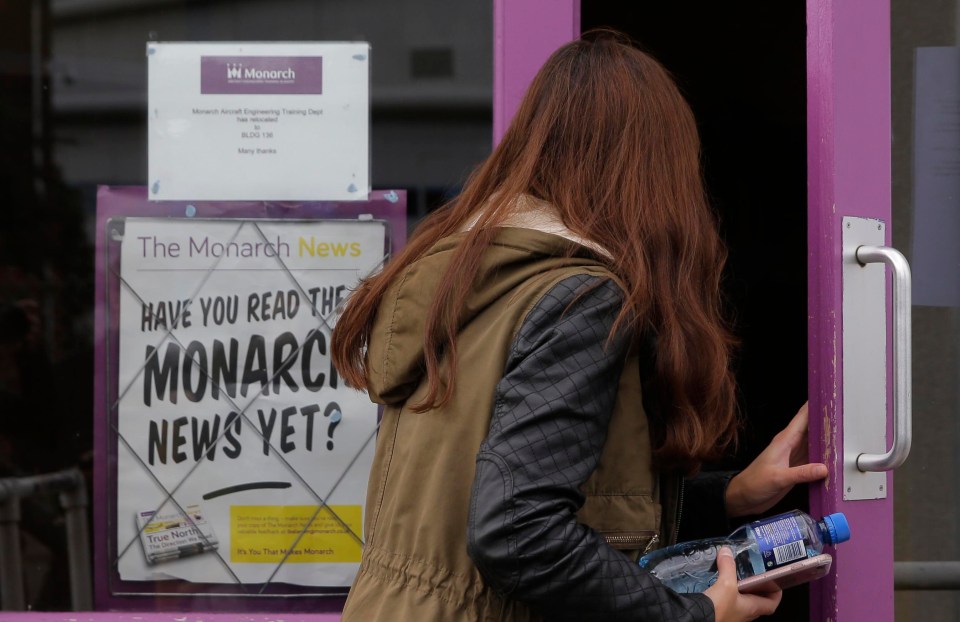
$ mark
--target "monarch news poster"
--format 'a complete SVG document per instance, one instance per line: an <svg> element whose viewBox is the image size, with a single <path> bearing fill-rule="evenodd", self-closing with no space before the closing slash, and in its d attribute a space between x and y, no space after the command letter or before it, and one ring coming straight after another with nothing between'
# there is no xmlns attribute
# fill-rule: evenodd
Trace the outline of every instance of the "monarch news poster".
<svg viewBox="0 0 960 622"><path fill-rule="evenodd" d="M196 220L128 217L113 232L114 244L120 237L119 351L116 414L117 490L115 524L120 579L127 581L181 580L208 583L286 583L304 586L349 586L360 562L364 502L378 413L365 394L345 387L330 361L330 335L339 304L360 279L383 264L387 224L377 220Z"/></svg>

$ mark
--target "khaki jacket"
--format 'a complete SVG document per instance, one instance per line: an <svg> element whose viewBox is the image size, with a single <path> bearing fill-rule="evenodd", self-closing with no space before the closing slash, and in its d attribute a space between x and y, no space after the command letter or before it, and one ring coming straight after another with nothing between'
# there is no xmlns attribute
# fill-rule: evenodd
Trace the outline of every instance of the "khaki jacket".
<svg viewBox="0 0 960 622"><path fill-rule="evenodd" d="M417 413L408 408L423 396L423 326L427 308L461 236L441 240L427 255L408 268L386 294L377 315L367 355L370 397L384 407L370 480L364 520L365 544L361 566L342 615L345 622L372 621L537 620L541 617L516 600L499 596L487 583L468 553L467 526L478 450L489 432L497 384L503 375L511 347L527 314L555 284L575 274L616 279L586 248L568 257L572 242L561 237L529 229L503 227L483 259L480 276L460 317L457 358L457 382L452 401L445 407ZM610 545L633 556L658 544L662 526L669 535L673 528L661 525L660 480L652 468L648 422L642 407L638 356L628 355L618 382L615 405L598 466L580 489L585 498L576 519L604 536Z"/></svg>

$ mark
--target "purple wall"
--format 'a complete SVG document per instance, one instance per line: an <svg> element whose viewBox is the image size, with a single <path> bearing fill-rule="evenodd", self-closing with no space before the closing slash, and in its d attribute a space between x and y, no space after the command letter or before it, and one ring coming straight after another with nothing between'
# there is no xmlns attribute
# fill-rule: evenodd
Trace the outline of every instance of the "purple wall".
<svg viewBox="0 0 960 622"><path fill-rule="evenodd" d="M832 472L826 484L811 489L811 511L817 515L840 511L847 515L854 537L837 549L831 578L815 583L811 591L811 619L838 622L893 621L893 541L891 476L887 478L888 499L844 502L841 484L843 438L841 426L843 397L841 222L843 216L871 217L890 222L890 121L889 0L807 0L808 43L808 168L809 190L808 229L810 433L811 458L823 457Z"/></svg>

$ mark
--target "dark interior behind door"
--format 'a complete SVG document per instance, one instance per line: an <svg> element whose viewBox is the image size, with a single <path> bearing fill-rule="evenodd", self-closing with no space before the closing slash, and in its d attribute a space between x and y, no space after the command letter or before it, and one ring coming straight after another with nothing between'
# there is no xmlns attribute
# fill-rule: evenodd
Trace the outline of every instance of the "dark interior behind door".
<svg viewBox="0 0 960 622"><path fill-rule="evenodd" d="M737 364L744 424L740 449L723 467L743 467L785 425L807 397L806 138L805 3L752 0L734 3L690 2L618 2L614 0L582 1L582 30L606 26L625 32L671 71L697 116L703 147L703 160L708 189L730 251L726 284L735 330L743 342ZM774 620L808 620L807 587L788 589ZM796 490L773 511L807 507L806 490Z"/></svg>

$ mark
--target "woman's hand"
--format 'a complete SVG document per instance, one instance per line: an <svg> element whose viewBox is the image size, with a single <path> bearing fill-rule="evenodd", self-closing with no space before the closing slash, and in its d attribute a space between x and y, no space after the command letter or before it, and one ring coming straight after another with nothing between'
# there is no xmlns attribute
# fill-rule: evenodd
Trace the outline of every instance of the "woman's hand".
<svg viewBox="0 0 960 622"><path fill-rule="evenodd" d="M729 547L722 547L717 556L718 577L716 582L704 592L714 604L716 622L742 622L753 620L759 616L773 614L780 602L783 592L771 582L772 591L742 594L738 591L736 569L733 554Z"/></svg>
<svg viewBox="0 0 960 622"><path fill-rule="evenodd" d="M745 469L731 480L727 488L725 500L729 517L759 514L769 509L784 497L794 485L816 481L825 478L828 473L826 465L819 463L808 463L807 437L808 417L808 404L805 403L785 429L777 434L763 452Z"/></svg>

